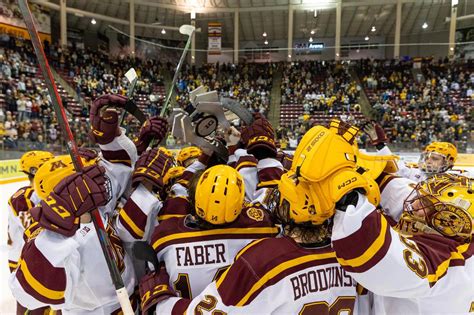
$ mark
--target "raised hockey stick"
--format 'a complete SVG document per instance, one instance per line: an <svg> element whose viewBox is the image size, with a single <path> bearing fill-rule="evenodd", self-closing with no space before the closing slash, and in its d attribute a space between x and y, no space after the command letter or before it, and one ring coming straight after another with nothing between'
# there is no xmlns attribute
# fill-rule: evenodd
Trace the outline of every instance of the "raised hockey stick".
<svg viewBox="0 0 474 315"><path fill-rule="evenodd" d="M56 86L45 54L30 10L28 6L27 0L18 0L19 6L31 39L40 68L45 80L59 124L63 133L67 138L67 148L73 162L76 171L81 171L84 167L81 159L69 125L67 119L63 105ZM123 312L126 315L130 315L134 314L127 291L124 285L119 271L113 259L113 255L111 251L112 247L100 216L99 212L96 208L92 213L92 220L94 224L102 250L105 259Z"/></svg>
<svg viewBox="0 0 474 315"><path fill-rule="evenodd" d="M125 109L122 113L120 117L120 126L123 122L127 111L134 116L139 122L143 124L147 118L145 114L141 111L133 100L134 91L138 80L137 74L134 68L130 68L125 74L125 78L129 81L129 88L127 92L127 96L128 100L125 105Z"/></svg>
<svg viewBox="0 0 474 315"><path fill-rule="evenodd" d="M161 111L160 114L161 117L164 117L169 106L170 102L180 70L183 64L188 51L191 44L192 38L195 31L195 27L191 25L184 24L179 29L180 33L189 36L179 61L175 72L166 98Z"/></svg>

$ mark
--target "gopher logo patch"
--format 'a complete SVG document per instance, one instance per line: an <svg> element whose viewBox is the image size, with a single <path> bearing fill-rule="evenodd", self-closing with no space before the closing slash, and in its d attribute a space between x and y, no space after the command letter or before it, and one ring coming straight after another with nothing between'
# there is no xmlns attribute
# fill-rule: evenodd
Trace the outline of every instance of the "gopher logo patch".
<svg viewBox="0 0 474 315"><path fill-rule="evenodd" d="M252 219L256 221L263 221L264 215L263 211L261 209L255 208L249 208L247 211L247 216Z"/></svg>

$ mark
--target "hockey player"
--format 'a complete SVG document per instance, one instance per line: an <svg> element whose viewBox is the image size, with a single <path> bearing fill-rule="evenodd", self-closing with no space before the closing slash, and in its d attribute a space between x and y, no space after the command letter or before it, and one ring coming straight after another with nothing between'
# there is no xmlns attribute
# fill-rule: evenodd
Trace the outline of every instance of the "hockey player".
<svg viewBox="0 0 474 315"><path fill-rule="evenodd" d="M38 182L38 187L42 187L46 196L41 202L40 206L32 209L32 215L41 227L30 235L30 241L25 245L19 266L10 279L10 287L16 299L23 305L32 309L49 304L54 309L61 309L64 314L110 314L120 309L112 282L108 276L106 262L102 256L94 225L91 221L89 212L94 209L98 209L112 244L111 250L129 294L132 294L136 283L134 271L128 254L124 251L122 241L117 235L118 231L113 219L117 201L128 187L131 174L137 158L135 144L124 135L124 130L118 127L118 113L106 107L118 107L123 108L127 99L117 95L105 95L94 101L91 108L92 137L101 147L101 159L95 164L87 167L80 173L75 173L69 163L42 165L49 168L50 175ZM62 171L68 169L69 175Z"/></svg>
<svg viewBox="0 0 474 315"><path fill-rule="evenodd" d="M356 283L339 265L330 244L331 226L331 207L334 214L334 205L326 207L324 211L320 211L321 201L318 195L311 193L305 183L298 180L295 174L290 172L283 175L273 200L277 206L272 210L278 222L283 225L283 233L282 237L260 239L249 244L237 254L235 262L221 276L210 284L197 296L192 299L177 298L174 288L169 285L168 275L163 269L158 275L154 274L147 276L141 281L140 290L143 311L151 313L155 310L157 314L303 314L337 314L343 311L353 314L368 314L367 302L363 303L359 300Z"/></svg>
<svg viewBox="0 0 474 315"><path fill-rule="evenodd" d="M273 236L278 233L278 228L274 227L268 214L262 206L253 204L244 204L244 186L242 176L234 169L225 165L217 165L208 169L193 180L190 190L191 214L185 217L168 219L160 224L154 231L151 243L157 254L158 260L166 263L166 269L170 276L170 282L182 297L189 298L198 294L213 280L219 276L230 264L238 251L254 239Z"/></svg>
<svg viewBox="0 0 474 315"><path fill-rule="evenodd" d="M16 269L21 252L24 245L24 234L33 222L33 220L30 214L30 209L34 207L40 200L33 187L33 181L36 173L43 164L54 157L52 153L45 151L31 151L24 154L20 160L20 170L28 176L29 185L21 188L11 196L8 202L10 210L8 214L8 262L11 273ZM50 308L45 307L33 310L28 310L17 302L17 313L42 314Z"/></svg>
<svg viewBox="0 0 474 315"><path fill-rule="evenodd" d="M336 211L332 233L332 244L339 262L347 272L362 285L375 294L374 314L466 314L472 311L472 303L474 299L473 278L474 265L472 256L474 252L472 243L474 204L474 200L472 188L473 180L462 176L450 175L437 175L419 184L403 204L404 213L400 222L412 223L411 228L401 231L398 227L392 228L385 218L359 189L349 189L336 199ZM317 134L308 139L302 139L303 147L298 149L295 155L296 166L301 177L307 180L312 190L317 186L327 191L338 191L350 185L352 181L326 181L324 173L314 171L315 166L321 162L321 157L331 155L333 161L338 161L333 167L339 167L351 159L350 154L324 146L324 135ZM400 205L404 200L390 200ZM382 194L382 204L387 202Z"/></svg>
<svg viewBox="0 0 474 315"><path fill-rule="evenodd" d="M29 210L37 204L40 200L33 188L33 183L34 177L38 169L46 162L55 157L52 153L44 151L31 151L24 154L20 160L20 170L28 176L29 182L28 186L20 188L8 201L10 209L11 210L8 215L8 229L9 263L10 271L13 271L16 267L24 242L23 237L24 231L29 227L32 222L32 219Z"/></svg>
<svg viewBox="0 0 474 315"><path fill-rule="evenodd" d="M358 195L344 211L337 211L334 224L333 245L342 266L359 282L374 293L374 310L376 314L467 314L473 311L474 292L473 285L474 263L473 259L474 249L472 242L474 207L473 180L462 176L450 175L437 175L417 185L412 195L404 201L404 211L397 227L391 228L384 217L373 206L368 204L364 196Z"/></svg>
<svg viewBox="0 0 474 315"><path fill-rule="evenodd" d="M451 171L457 158L457 150L454 144L447 142L432 142L424 148L424 150L419 159L417 167L408 167L403 161L397 162L398 168L397 175L410 179L416 182L424 181L430 176ZM392 153L386 144L387 138L382 128L377 124L369 122L365 125L363 129L370 139L372 144L377 148L379 154L388 155Z"/></svg>

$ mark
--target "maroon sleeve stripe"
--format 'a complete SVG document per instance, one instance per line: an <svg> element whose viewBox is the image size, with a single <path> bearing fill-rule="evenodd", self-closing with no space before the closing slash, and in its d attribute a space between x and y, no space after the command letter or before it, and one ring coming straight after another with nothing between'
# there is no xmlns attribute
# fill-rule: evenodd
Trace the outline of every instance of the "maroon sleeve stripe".
<svg viewBox="0 0 474 315"><path fill-rule="evenodd" d="M129 198L122 209L120 210L119 215L119 220L120 222L134 238L139 239L143 237L146 226L147 220L147 216L141 211L140 207L136 204L132 198Z"/></svg>
<svg viewBox="0 0 474 315"><path fill-rule="evenodd" d="M192 300L186 299L179 299L175 304L172 310L171 314L174 315L180 315L185 314L186 311L191 301Z"/></svg>
<svg viewBox="0 0 474 315"><path fill-rule="evenodd" d="M10 272L13 272L18 266L18 262L16 261L8 260L8 264L9 266Z"/></svg>
<svg viewBox="0 0 474 315"><path fill-rule="evenodd" d="M278 167L267 167L269 168L265 168L258 171L258 178L260 182L264 182L276 180L280 180L281 177L283 173L282 169Z"/></svg>
<svg viewBox="0 0 474 315"><path fill-rule="evenodd" d="M36 246L34 240L25 245L19 267L16 273L16 277L24 291L40 302L47 304L55 305L64 303L64 292L66 288L66 276L64 268L56 268L46 259L42 253Z"/></svg>
<svg viewBox="0 0 474 315"><path fill-rule="evenodd" d="M254 156L243 156L238 159L235 165L235 169L238 170L248 167L256 167L256 166L258 162Z"/></svg>
<svg viewBox="0 0 474 315"><path fill-rule="evenodd" d="M191 213L191 206L189 202L186 198L180 197L176 197L172 198L168 198L164 203L162 209L161 209L159 214L160 216L179 215L186 215Z"/></svg>
<svg viewBox="0 0 474 315"><path fill-rule="evenodd" d="M177 182L185 187L187 187L190 181L194 175L194 173L188 170L185 170L180 178Z"/></svg>
<svg viewBox="0 0 474 315"><path fill-rule="evenodd" d="M348 271L359 273L370 269L382 259L386 255L391 243L391 239L390 226L385 218L376 211L374 211L363 220L361 228L357 231L349 236L332 242L333 247L337 254L339 263Z"/></svg>
<svg viewBox="0 0 474 315"><path fill-rule="evenodd" d="M386 173L382 173L376 180L376 181L379 186L380 190L381 193L385 188L393 179L399 178L401 177L390 174Z"/></svg>
<svg viewBox="0 0 474 315"><path fill-rule="evenodd" d="M103 158L108 161L112 163L116 163L125 165L131 167L131 158L127 151L122 149L123 150L118 150L114 151L110 150L101 150Z"/></svg>

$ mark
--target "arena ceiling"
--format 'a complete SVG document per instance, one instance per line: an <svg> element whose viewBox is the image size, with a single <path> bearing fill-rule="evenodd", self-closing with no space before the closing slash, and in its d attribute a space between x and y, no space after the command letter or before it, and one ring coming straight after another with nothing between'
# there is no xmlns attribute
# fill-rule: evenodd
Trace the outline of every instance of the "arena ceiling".
<svg viewBox="0 0 474 315"><path fill-rule="evenodd" d="M288 38L288 8L291 3L294 9L294 38L335 37L336 0L159 0L135 0L135 21L153 27L136 27L136 36L160 38L177 38L178 33L170 31L163 35L160 30L162 26L178 26L189 23L191 9L196 12L196 25L206 32L208 22L221 22L223 27L223 43L233 43L234 15L235 8L239 8L239 41L264 41L263 33L266 32L268 41ZM397 0L342 0L342 37L393 36L395 27L396 7ZM451 0L401 0L403 4L402 11L402 35L426 34L449 30L449 24L445 18L450 17ZM129 19L129 0L67 0L68 7L125 20ZM128 25L115 25L109 21L97 20L97 24L91 25L91 18L77 14L67 14L68 26L76 29L105 31L109 25L113 25L128 33ZM474 2L470 0L459 0L458 16L474 15ZM459 26L474 26L474 18L457 21ZM60 0L41 0L33 2L50 2L58 4ZM59 13L53 10L53 18L58 19ZM198 36L198 40L206 40L205 36ZM426 21L428 28L421 28Z"/></svg>

